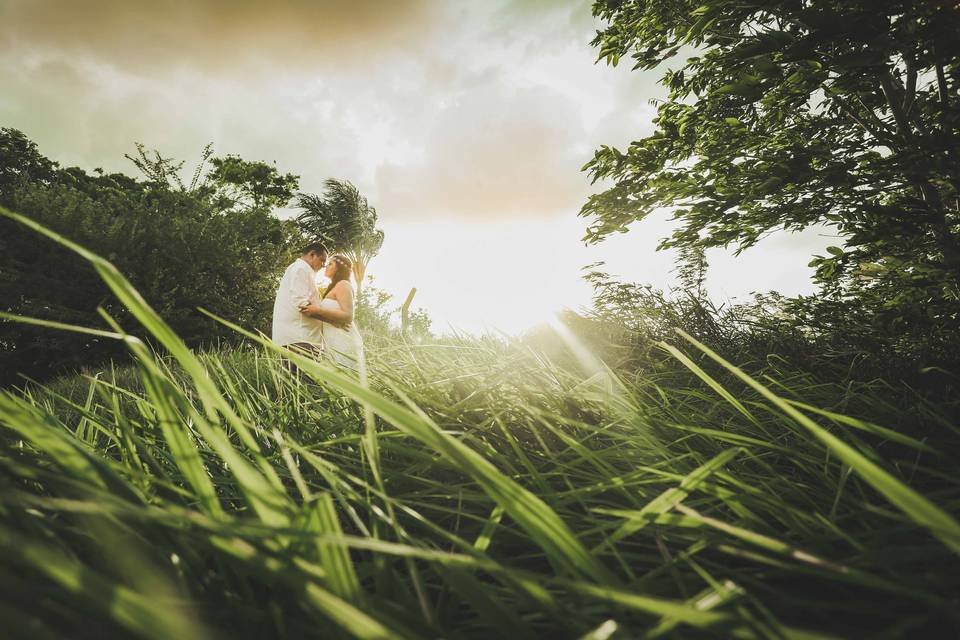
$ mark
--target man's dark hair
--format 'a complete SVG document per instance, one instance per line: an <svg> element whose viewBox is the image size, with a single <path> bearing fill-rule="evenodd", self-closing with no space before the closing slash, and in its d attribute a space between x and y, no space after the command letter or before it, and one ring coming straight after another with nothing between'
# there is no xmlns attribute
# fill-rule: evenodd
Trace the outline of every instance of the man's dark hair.
<svg viewBox="0 0 960 640"><path fill-rule="evenodd" d="M307 254L312 253L319 255L326 255L329 253L326 247L322 242L318 241L314 241L305 246L302 252L303 256Z"/></svg>

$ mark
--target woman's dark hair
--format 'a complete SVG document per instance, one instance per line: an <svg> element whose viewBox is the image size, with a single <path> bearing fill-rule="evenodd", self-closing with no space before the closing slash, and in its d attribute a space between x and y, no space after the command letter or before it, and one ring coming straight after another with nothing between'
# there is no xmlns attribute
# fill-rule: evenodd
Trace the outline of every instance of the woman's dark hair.
<svg viewBox="0 0 960 640"><path fill-rule="evenodd" d="M336 254L329 259L335 264L336 268L329 285L324 292L324 298L328 295L341 280L349 280L352 268L352 261L344 255Z"/></svg>

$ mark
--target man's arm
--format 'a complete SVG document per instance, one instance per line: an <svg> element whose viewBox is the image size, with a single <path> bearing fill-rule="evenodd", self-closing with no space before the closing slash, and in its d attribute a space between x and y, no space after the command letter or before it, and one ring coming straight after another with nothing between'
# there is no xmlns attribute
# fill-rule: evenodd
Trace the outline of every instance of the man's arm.
<svg viewBox="0 0 960 640"><path fill-rule="evenodd" d="M351 323L353 319L353 295L350 286L338 285L337 294L339 299L337 300L339 308L334 309L326 308L311 304L301 309L301 312L311 317L332 323L341 327L345 327ZM350 311L343 311L345 305Z"/></svg>
<svg viewBox="0 0 960 640"><path fill-rule="evenodd" d="M311 275L305 270L298 270L294 278L291 279L290 286L290 296L297 308L301 310L311 304L310 299L314 293L316 285Z"/></svg>

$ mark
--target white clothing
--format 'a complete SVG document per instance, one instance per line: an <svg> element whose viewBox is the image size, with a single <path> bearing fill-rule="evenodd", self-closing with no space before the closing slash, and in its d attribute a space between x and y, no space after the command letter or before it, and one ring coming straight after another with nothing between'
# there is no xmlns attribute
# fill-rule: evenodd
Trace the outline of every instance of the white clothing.
<svg viewBox="0 0 960 640"><path fill-rule="evenodd" d="M310 304L320 304L320 299L314 270L304 259L298 258L295 262L288 266L279 284L274 306L272 325L272 340L279 345L286 345L294 343L308 343L323 346L323 321L301 313L300 309Z"/></svg>
<svg viewBox="0 0 960 640"><path fill-rule="evenodd" d="M325 344L325 352L334 362L354 370L358 369L360 360L363 356L363 345L361 336L356 326L355 322L351 322L349 328L345 330L329 323L323 323L323 336ZM321 301L321 308L341 309L339 302L332 298L327 298Z"/></svg>

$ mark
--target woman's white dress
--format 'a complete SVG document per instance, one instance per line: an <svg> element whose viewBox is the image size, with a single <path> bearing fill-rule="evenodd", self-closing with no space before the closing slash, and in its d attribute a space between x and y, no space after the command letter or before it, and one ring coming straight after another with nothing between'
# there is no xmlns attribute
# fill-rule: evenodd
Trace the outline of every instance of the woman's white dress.
<svg viewBox="0 0 960 640"><path fill-rule="evenodd" d="M355 370L359 369L359 361L363 356L363 345L362 338L353 321L346 330L324 321L323 326L324 350L326 355L339 364ZM321 301L320 308L341 309L340 305L335 299L326 298Z"/></svg>

